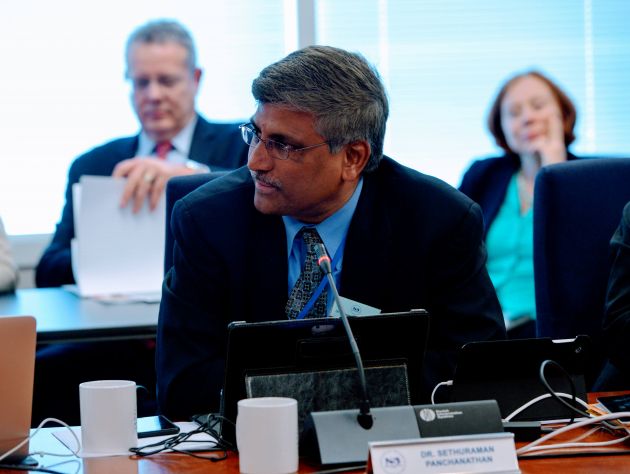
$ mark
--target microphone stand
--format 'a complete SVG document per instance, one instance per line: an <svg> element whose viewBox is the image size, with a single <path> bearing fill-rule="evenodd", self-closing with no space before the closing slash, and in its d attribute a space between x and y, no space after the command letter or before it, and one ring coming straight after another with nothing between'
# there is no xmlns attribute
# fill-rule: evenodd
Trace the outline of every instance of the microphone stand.
<svg viewBox="0 0 630 474"><path fill-rule="evenodd" d="M383 441L419 438L420 434L414 408L410 405L370 409L365 372L360 354L346 315L343 309L332 273L330 258L327 254L323 244L317 244L316 249L319 266L326 275L338 306L342 321L354 355L359 375L362 392L359 409L312 412L306 418L302 437L300 441L300 449L302 453L314 459L322 465L349 465L364 464L368 457L368 442L373 441Z"/></svg>
<svg viewBox="0 0 630 474"><path fill-rule="evenodd" d="M371 412L364 367L363 366L362 359L346 314L343 308L338 290L332 274L331 261L327 253L323 244L316 244L316 253L320 268L327 278L340 314L345 331L348 338L358 371L362 393L363 397L359 404L359 414L357 417L358 424L365 429L370 429L373 425L373 418Z"/></svg>

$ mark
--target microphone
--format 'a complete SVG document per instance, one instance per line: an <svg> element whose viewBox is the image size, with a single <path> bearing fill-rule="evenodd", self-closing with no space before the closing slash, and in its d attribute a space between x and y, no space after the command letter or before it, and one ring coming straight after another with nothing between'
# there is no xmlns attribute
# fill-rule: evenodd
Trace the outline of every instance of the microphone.
<svg viewBox="0 0 630 474"><path fill-rule="evenodd" d="M316 245L316 254L320 268L326 275L340 313L345 332L349 340L358 371L362 393L358 409L345 409L325 411L316 411L309 413L305 420L302 434L299 444L301 453L322 465L364 464L367 459L369 442L376 441L411 439L419 437L419 429L414 409L411 405L378 407L371 409L368 395L365 371L358 347L342 305L340 296L332 275L331 261L323 245Z"/></svg>
<svg viewBox="0 0 630 474"><path fill-rule="evenodd" d="M420 437L422 423L426 424L422 431L428 436L460 435L503 431L497 401L479 401L455 404L442 404L440 410L464 415L455 419L447 416L444 422L436 421L425 422L421 420L421 413L428 411L434 413L435 405L412 405L376 407L371 409L368 394L365 372L361 356L346 315L332 274L331 261L323 244L316 244L315 249L320 269L326 275L340 313L341 319L352 349L358 371L362 393L358 409L345 409L325 411L315 411L308 414L304 423L304 428L299 442L300 452L322 465L354 465L363 464L367 461L369 443L373 441L387 441L416 439ZM442 427L432 428L436 424Z"/></svg>
<svg viewBox="0 0 630 474"><path fill-rule="evenodd" d="M367 430L371 429L373 425L373 419L370 408L365 372L359 350L341 302L338 290L332 274L331 260L323 244L321 243L315 245L315 250L319 266L321 270L326 276L330 287L333 293L335 301L339 310L345 331L350 343L352 351L358 371L362 393L362 399L359 404L359 413L357 417L357 421L361 427Z"/></svg>

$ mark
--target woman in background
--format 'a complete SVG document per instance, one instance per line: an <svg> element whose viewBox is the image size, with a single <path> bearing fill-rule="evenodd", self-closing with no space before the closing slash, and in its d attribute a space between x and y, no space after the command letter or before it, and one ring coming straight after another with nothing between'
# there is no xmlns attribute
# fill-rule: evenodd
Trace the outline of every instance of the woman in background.
<svg viewBox="0 0 630 474"><path fill-rule="evenodd" d="M0 293L14 290L17 282L18 275L16 266L12 257L7 237L1 218L0 219Z"/></svg>
<svg viewBox="0 0 630 474"><path fill-rule="evenodd" d="M576 110L571 100L555 83L538 71L529 71L512 77L501 87L490 109L488 120L488 127L496 142L506 153L501 156L475 161L464 175L459 189L481 205L484 214L488 260L487 267L501 304L508 329L508 338L535 337L535 319L536 315L533 264L533 191L536 174L542 166L576 159L567 149L575 138L573 131L576 120Z"/></svg>

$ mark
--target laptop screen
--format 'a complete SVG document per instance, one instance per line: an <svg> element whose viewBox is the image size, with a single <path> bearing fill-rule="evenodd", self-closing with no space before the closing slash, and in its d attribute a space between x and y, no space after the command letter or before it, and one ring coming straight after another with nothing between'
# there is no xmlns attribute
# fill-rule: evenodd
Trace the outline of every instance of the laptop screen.
<svg viewBox="0 0 630 474"><path fill-rule="evenodd" d="M251 397L272 396L292 397L298 400L298 417L301 429L304 418L312 411L357 408L361 393L355 360L340 318L289 320L255 323L232 323L229 327L225 376L221 412L229 420L235 423L239 399ZM393 406L419 403L423 361L429 330L429 314L422 309L408 312L355 317L348 318L365 367L368 392L372 406ZM234 429L229 423L223 423L222 436L229 441L234 441Z"/></svg>
<svg viewBox="0 0 630 474"><path fill-rule="evenodd" d="M551 367L545 371L545 376L554 391L571 394L571 383L566 376L569 375L576 389L576 397L586 400L586 389L585 374L587 365L592 355L590 338L586 336L579 336L574 339L557 341L547 338L479 342L475 342L464 345L459 352L453 384L453 401L466 401L490 399L497 399L503 419L534 398L548 393L539 376L542 361L552 360L564 368L566 374ZM574 413L554 399L547 398L533 404L511 419L515 421L532 421L570 418Z"/></svg>
<svg viewBox="0 0 630 474"><path fill-rule="evenodd" d="M36 343L36 323L34 318L29 316L5 317L0 315L0 454L3 454L28 437L30 431ZM5 463L19 460L28 454L28 442L17 453L1 461Z"/></svg>

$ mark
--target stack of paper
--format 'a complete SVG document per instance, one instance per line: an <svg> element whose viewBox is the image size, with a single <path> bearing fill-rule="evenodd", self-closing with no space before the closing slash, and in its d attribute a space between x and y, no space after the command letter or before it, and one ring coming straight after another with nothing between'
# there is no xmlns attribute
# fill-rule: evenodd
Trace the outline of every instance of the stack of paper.
<svg viewBox="0 0 630 474"><path fill-rule="evenodd" d="M133 213L131 204L123 208L119 207L126 179L96 176L83 176L73 189L75 236L72 247L73 272L81 296L109 298L113 295L132 295L142 293L145 300L147 294L159 295L163 277L165 230L165 201L163 196L155 210L151 211L147 200L139 212Z"/></svg>

